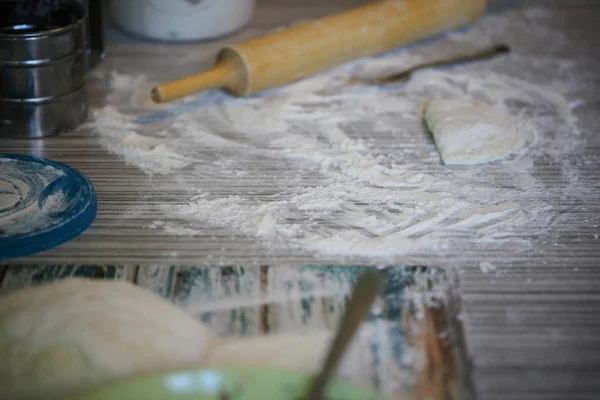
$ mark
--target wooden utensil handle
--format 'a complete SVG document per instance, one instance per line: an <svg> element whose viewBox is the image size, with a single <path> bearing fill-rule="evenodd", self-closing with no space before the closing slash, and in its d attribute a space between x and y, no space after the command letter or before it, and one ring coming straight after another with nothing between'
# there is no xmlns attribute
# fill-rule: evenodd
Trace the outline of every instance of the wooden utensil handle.
<svg viewBox="0 0 600 400"><path fill-rule="evenodd" d="M209 72L157 87L154 98L158 101L169 101L207 88L222 87L234 95L243 96L292 82L352 60L373 55L472 23L482 15L486 6L486 0L385 0L371 3L314 21L304 23L226 48L219 55L218 73Z"/></svg>

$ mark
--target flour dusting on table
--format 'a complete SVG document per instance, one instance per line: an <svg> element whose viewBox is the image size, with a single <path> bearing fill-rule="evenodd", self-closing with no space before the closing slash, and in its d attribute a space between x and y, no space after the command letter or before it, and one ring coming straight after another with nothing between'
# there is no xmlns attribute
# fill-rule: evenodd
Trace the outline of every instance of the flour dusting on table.
<svg viewBox="0 0 600 400"><path fill-rule="evenodd" d="M518 54L443 70L428 70L416 73L408 84L379 87L349 84L351 76L371 76L408 67L431 57L436 48L463 52L465 43L470 46L500 37L496 27L516 19L513 36L534 30L526 21L544 17L544 12L534 10L520 15L520 20L510 13L488 17L473 30L451 35L446 41L366 59L308 79L246 99L236 99L220 92L206 92L169 105L148 105L147 92L154 82L145 76L129 77L113 72L110 99L128 99L129 108L121 109L110 107L95 110L93 126L102 145L152 176L169 176L153 183L162 194L171 191L189 194L185 204L163 203L159 208L165 217L148 228L163 229L169 235L195 236L215 226L228 228L232 235L244 235L272 247L288 247L319 254L388 260L420 251L444 251L459 242L493 247L508 243L514 252L529 250L528 229L540 230L553 219L554 211L545 203L548 196L563 196L564 188L549 188L529 172L537 156L560 159L565 152L579 145L577 123L572 111L577 104L566 97L574 90L568 77L541 85L519 77L514 71L534 62L557 64L566 72L576 67L553 58L533 59ZM486 103L528 123L539 139L525 152L503 161L476 167L443 167L433 142L422 122L422 105L435 98L461 99ZM489 171L503 178L495 181ZM146 117L133 117L145 110Z"/></svg>

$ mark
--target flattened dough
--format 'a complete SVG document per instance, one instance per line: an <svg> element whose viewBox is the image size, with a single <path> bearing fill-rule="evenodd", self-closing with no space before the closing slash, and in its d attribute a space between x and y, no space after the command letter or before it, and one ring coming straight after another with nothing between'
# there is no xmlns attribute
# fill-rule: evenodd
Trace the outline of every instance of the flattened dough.
<svg viewBox="0 0 600 400"><path fill-rule="evenodd" d="M323 356L327 351L332 335L331 331L319 331L301 335L296 333L262 336L251 338L230 340L219 343L209 355L208 364L212 367L238 365L298 370L308 372L315 372L319 370Z"/></svg>
<svg viewBox="0 0 600 400"><path fill-rule="evenodd" d="M209 356L208 365L215 367L233 365L253 366L277 369L286 369L314 373L319 371L329 350L330 343L334 336L334 332L327 330L304 333L306 334L292 333L269 335L246 339L228 340L216 346ZM365 346L356 338L351 344L341 361L337 372L338 376L360 376L362 370L373 362L369 345Z"/></svg>
<svg viewBox="0 0 600 400"><path fill-rule="evenodd" d="M442 160L447 165L469 165L480 164L502 159L522 149L532 138L532 131L526 128L521 121L496 109L485 103L461 99L442 99L432 101L425 110L425 121L434 138Z"/></svg>
<svg viewBox="0 0 600 400"><path fill-rule="evenodd" d="M211 331L182 310L154 293L126 282L70 279L54 283L23 289L0 297L0 398L16 400L58 400L100 384L133 375L201 365L206 361L212 341Z"/></svg>

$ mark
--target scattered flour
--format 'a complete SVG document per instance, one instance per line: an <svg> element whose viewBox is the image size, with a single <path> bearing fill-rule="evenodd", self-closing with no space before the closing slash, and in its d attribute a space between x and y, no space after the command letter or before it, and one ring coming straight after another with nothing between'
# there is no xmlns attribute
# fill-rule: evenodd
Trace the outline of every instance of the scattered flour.
<svg viewBox="0 0 600 400"><path fill-rule="evenodd" d="M139 88L149 89L154 82L143 76L134 78L113 73L110 102L126 105L124 109L109 107L95 110L93 128L103 146L149 174L168 176L154 190L189 194L185 204L166 202L159 207L169 223L157 222L149 226L175 236L202 235L207 227L226 227L231 233L248 236L275 247L300 249L315 254L388 260L418 251L436 251L451 248L456 241L493 246L508 245L515 252L531 249L528 234L542 229L552 220L553 210L546 202L549 191L531 172L535 157L554 157L558 159L578 141L562 139L577 137L577 121L571 110L578 105L564 96L573 90L568 77L541 85L518 78L517 72L533 60L520 54L488 61L482 69L481 62L451 70L427 70L416 73L408 84L379 87L348 84L352 76L372 76L413 65L457 44L455 49L502 37L509 26L532 32L525 20L545 17L538 9L516 20L512 15L492 15L475 28L452 36L440 46L424 45L420 53L413 49L367 59L246 99L234 99L221 92L207 92L172 105L148 106ZM458 99L481 102L529 122L538 134L538 143L528 152L503 161L470 169L443 167L427 130L422 125L423 104L434 99ZM559 64L566 75L576 66L557 59L537 60L541 70L549 64ZM557 47L561 42L559 33L554 32Z"/></svg>
<svg viewBox="0 0 600 400"><path fill-rule="evenodd" d="M485 274L487 274L496 271L496 266L489 262L481 262L479 265L480 270Z"/></svg>
<svg viewBox="0 0 600 400"><path fill-rule="evenodd" d="M125 159L128 164L136 166L149 173L167 174L181 169L190 164L192 160L187 160L180 156L165 140L144 136L136 133L137 125L132 120L121 113L113 106L107 106L96 114L94 126L104 137L104 143L111 152L124 155Z"/></svg>
<svg viewBox="0 0 600 400"><path fill-rule="evenodd" d="M0 210L4 212L13 211L23 199L27 198L31 188L27 181L23 179L18 179L19 171L16 166L16 162L10 160L2 159L0 165L0 193L2 194L0 197Z"/></svg>
<svg viewBox="0 0 600 400"><path fill-rule="evenodd" d="M63 212L68 205L66 201L65 195L63 191L57 191L47 196L41 207L42 212L47 215L52 215L58 213Z"/></svg>
<svg viewBox="0 0 600 400"><path fill-rule="evenodd" d="M49 195L44 203L40 206L37 201L40 193L53 181L63 176L63 172L51 166L45 166L43 172L36 170L30 173L26 172L28 168L20 163L10 159L4 159L0 157L0 238L21 234L28 233L34 230L41 230L54 223L53 214L62 210L65 206L65 198L60 190Z"/></svg>

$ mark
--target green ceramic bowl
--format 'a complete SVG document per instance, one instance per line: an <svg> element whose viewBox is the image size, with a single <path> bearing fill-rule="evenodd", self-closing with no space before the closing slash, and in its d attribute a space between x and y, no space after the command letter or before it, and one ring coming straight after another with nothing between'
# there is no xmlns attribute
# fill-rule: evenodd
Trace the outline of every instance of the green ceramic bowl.
<svg viewBox="0 0 600 400"><path fill-rule="evenodd" d="M207 369L183 371L156 375L150 375L126 381L116 383L70 399L71 400L104 400L127 399L162 400L300 400L312 375L290 371L266 370L268 369L228 368L226 369ZM385 400L381 396L375 393L339 380L331 383L328 389L328 400Z"/></svg>

